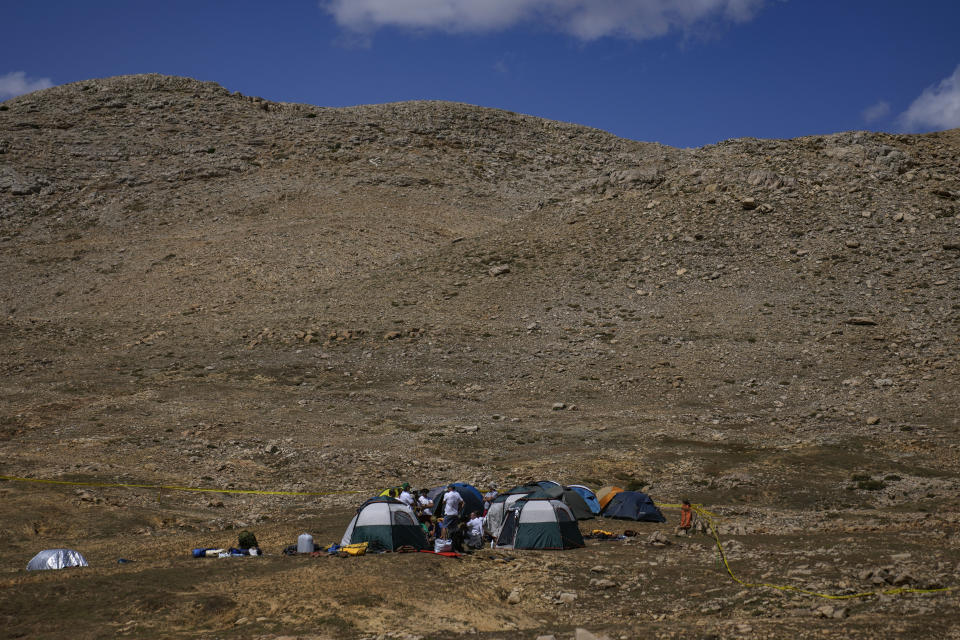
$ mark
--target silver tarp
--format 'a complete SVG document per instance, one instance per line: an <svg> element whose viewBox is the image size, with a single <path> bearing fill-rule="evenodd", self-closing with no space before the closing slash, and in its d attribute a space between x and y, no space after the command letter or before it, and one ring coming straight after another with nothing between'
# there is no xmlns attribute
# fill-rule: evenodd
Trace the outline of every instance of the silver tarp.
<svg viewBox="0 0 960 640"><path fill-rule="evenodd" d="M77 566L89 566L83 555L74 550L60 548L62 549L51 549L42 551L32 558L27 566L27 570L37 570L60 569Z"/></svg>

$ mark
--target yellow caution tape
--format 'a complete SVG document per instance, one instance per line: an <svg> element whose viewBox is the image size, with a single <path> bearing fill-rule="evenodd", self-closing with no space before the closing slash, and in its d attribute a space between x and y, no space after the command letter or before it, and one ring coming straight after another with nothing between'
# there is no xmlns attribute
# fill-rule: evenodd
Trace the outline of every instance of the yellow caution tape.
<svg viewBox="0 0 960 640"><path fill-rule="evenodd" d="M715 514L703 509L701 505L691 505L691 509L707 523L716 545L720 559L727 573L734 581L742 586L750 588L769 588L782 591L798 593L833 600L842 600L869 597L879 595L894 595L908 593L933 593L954 591L960 587L946 587L930 589L923 589L903 587L883 590L861 592L850 594L831 594L814 591L791 585L781 585L769 583L756 583L748 582L738 577L733 571L729 563L722 545L718 531L714 522ZM663 508L681 508L681 504L657 504L656 506Z"/></svg>
<svg viewBox="0 0 960 640"><path fill-rule="evenodd" d="M300 496L318 496L365 493L367 491L359 490L327 491L321 492L279 491L239 489L207 488L176 486L178 485L157 485L126 483L85 482L47 479L30 478L0 475L0 480L60 485L100 487L105 488L134 488L163 491L176 491L210 493L269 495Z"/></svg>

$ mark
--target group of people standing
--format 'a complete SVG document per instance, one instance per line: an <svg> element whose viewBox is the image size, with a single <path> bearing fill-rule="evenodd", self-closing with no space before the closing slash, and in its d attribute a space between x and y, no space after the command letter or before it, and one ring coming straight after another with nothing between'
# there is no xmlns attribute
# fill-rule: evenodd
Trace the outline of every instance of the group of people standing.
<svg viewBox="0 0 960 640"><path fill-rule="evenodd" d="M436 540L450 540L453 551L462 551L466 548L479 549L484 545L484 518L491 503L499 495L495 487L491 485L488 492L484 495L483 512L475 511L464 513L466 502L453 484L448 485L437 502L429 497L429 490L423 489L416 491L412 490L409 483L404 482L401 486L391 490L388 494L413 509L431 544Z"/></svg>

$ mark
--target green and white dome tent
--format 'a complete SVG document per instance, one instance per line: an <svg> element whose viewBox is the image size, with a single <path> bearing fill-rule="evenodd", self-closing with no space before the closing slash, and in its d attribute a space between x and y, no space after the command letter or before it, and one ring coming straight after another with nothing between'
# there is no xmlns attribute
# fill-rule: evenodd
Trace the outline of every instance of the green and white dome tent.
<svg viewBox="0 0 960 640"><path fill-rule="evenodd" d="M368 500L360 507L348 526L341 541L341 546L368 541L372 547L381 546L385 549L393 551L403 546L411 546L419 550L428 548L426 537L412 509L400 501L386 497L376 497Z"/></svg>
<svg viewBox="0 0 960 640"><path fill-rule="evenodd" d="M492 538L497 538L504 523L509 509L515 502L523 498L550 498L559 500L569 507L576 520L580 520L593 518L594 514L582 496L574 488L564 486L552 481L539 481L516 486L500 494L490 505L484 521L485 530Z"/></svg>
<svg viewBox="0 0 960 640"><path fill-rule="evenodd" d="M585 544L576 519L568 506L558 499L528 496L515 501L507 508L506 515L495 544L496 548L515 549L527 549L560 550L583 547Z"/></svg>

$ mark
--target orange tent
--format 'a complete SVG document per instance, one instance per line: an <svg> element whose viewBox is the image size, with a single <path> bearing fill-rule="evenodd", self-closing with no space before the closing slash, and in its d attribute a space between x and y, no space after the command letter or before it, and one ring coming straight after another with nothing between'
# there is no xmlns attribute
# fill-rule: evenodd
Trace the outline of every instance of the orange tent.
<svg viewBox="0 0 960 640"><path fill-rule="evenodd" d="M596 494L602 511L612 498L617 494L624 491L622 488L614 486L605 486L598 490Z"/></svg>

